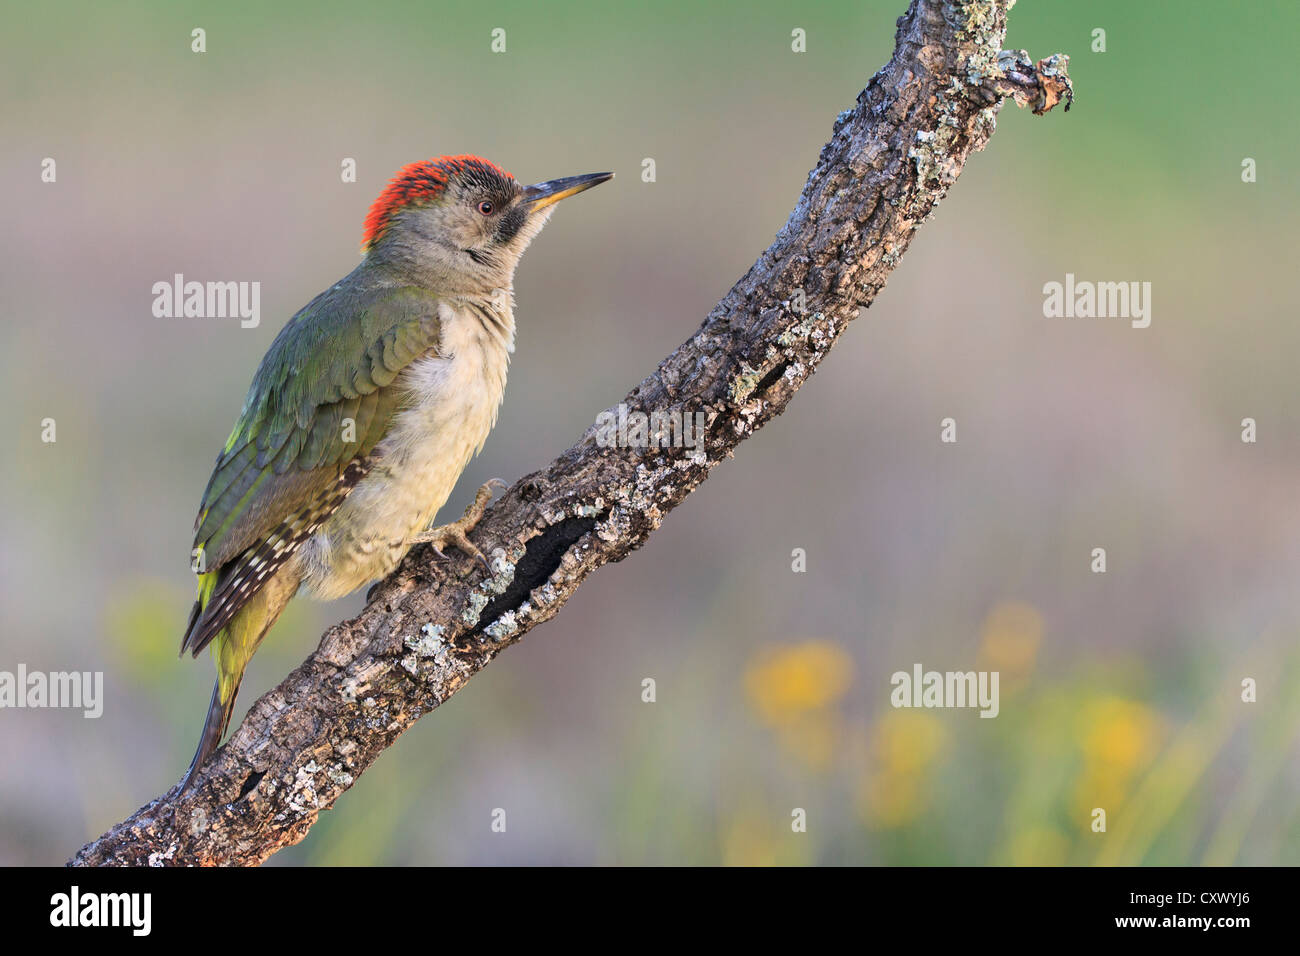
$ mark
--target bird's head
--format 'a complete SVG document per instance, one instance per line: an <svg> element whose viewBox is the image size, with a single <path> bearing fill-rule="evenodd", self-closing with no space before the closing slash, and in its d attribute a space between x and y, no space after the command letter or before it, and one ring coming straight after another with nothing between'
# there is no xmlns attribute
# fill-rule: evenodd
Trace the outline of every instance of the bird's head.
<svg viewBox="0 0 1300 956"><path fill-rule="evenodd" d="M485 159L468 155L440 157L407 165L397 173L373 204L366 219L362 248L366 255L419 273L427 280L449 291L484 292L510 287L516 265L532 238L541 230L553 209L554 203L612 178L614 173L604 172L546 181L522 187L511 174Z"/></svg>

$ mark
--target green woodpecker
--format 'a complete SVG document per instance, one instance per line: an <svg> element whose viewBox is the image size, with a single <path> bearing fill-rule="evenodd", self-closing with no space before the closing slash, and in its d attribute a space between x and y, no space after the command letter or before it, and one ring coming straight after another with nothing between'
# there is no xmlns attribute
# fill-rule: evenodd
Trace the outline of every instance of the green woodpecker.
<svg viewBox="0 0 1300 956"><path fill-rule="evenodd" d="M512 282L518 260L560 200L612 178L613 173L597 173L522 186L508 173L480 157L445 156L405 166L375 201L365 222L362 261L355 269L300 310L278 334L256 372L235 428L218 456L198 513L193 555L199 590L180 653L211 647L218 673L200 743L182 787L217 746L227 729L245 667L289 599L301 591L323 600L337 598L389 573L415 543L452 544L482 562L482 555L466 536L484 512L493 482L483 487L461 521L426 530L495 422L515 337Z"/></svg>

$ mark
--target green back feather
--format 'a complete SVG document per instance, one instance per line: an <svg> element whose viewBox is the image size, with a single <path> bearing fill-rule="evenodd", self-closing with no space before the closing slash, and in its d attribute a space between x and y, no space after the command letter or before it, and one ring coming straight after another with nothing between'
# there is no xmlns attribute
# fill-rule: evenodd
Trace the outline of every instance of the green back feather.
<svg viewBox="0 0 1300 956"><path fill-rule="evenodd" d="M290 320L275 339L255 375L239 419L216 462L196 520L195 547L201 555L199 602L182 646L197 653L246 602L313 529L339 506L366 469L369 457L409 399L397 378L412 361L436 349L440 338L439 297L425 290L378 281L363 267L316 298Z"/></svg>
<svg viewBox="0 0 1300 956"><path fill-rule="evenodd" d="M260 540L285 519L329 489L349 462L367 455L388 431L406 396L393 385L399 373L415 359L437 347L439 336L438 297L421 289L391 286L355 292L346 281L319 296L292 318L276 338L257 371L239 419L215 465L196 520L195 548L202 548L208 570L220 567ZM345 420L352 419L354 442L345 442Z"/></svg>

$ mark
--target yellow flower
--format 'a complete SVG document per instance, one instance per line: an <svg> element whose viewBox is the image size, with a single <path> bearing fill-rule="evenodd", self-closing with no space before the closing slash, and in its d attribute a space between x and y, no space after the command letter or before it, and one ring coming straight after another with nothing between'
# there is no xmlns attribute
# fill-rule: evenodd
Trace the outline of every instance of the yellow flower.
<svg viewBox="0 0 1300 956"><path fill-rule="evenodd" d="M913 710L892 710L885 713L872 732L872 751L875 758L887 771L895 773L916 773L926 768L940 752L946 743L947 731L943 723L931 713Z"/></svg>
<svg viewBox="0 0 1300 956"><path fill-rule="evenodd" d="M872 826L883 828L901 827L913 821L926 808L928 788L925 784L926 771L947 744L947 730L943 723L931 713L909 710L892 710L885 713L872 730L871 741L872 768L863 778L858 791L858 809L863 818Z"/></svg>
<svg viewBox="0 0 1300 956"><path fill-rule="evenodd" d="M1122 808L1129 795L1130 785L1135 775L1154 759L1164 734L1164 723L1156 712L1139 703L1115 697L1102 697L1087 704L1079 717L1077 733L1084 760L1084 767L1074 789L1073 799L1074 813L1081 818L1099 806L1112 816Z"/></svg>
<svg viewBox="0 0 1300 956"><path fill-rule="evenodd" d="M853 662L846 652L831 642L818 640L787 646L765 648L747 670L745 684L748 699L764 720L771 725L783 725L804 714L825 708L839 700L847 691L853 680Z"/></svg>
<svg viewBox="0 0 1300 956"><path fill-rule="evenodd" d="M1018 602L1003 602L992 609L986 618L982 630L982 641L978 659L980 670L1000 671L1000 681L1004 688L1024 680L1032 672L1044 632L1043 618L1032 606Z"/></svg>
<svg viewBox="0 0 1300 956"><path fill-rule="evenodd" d="M1150 761L1154 755L1162 733L1162 723L1158 715L1141 704L1113 697L1106 697L1091 703L1085 710L1079 727L1082 747L1086 759L1108 768L1118 774L1127 774Z"/></svg>

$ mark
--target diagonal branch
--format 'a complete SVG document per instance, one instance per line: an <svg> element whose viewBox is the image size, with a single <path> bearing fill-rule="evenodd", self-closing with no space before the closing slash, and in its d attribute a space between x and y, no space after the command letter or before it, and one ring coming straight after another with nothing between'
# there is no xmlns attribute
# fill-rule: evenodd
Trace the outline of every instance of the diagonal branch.
<svg viewBox="0 0 1300 956"><path fill-rule="evenodd" d="M1010 0L913 0L898 24L894 56L860 94L854 107L841 113L788 221L774 241L693 334L624 399L629 410L704 416L704 439L693 447L606 448L595 426L550 465L517 481L480 522L474 537L490 558L491 576L465 558L443 565L420 547L374 590L362 614L327 631L315 653L253 706L244 722L184 796L172 790L76 853L73 865L255 864L303 838L315 821L402 732L457 691L500 651L555 614L591 572L637 548L739 443L784 409L859 311L874 299L915 234L959 175L971 152L986 145L1004 96L1043 112L1072 95L1063 55L1032 63L1024 52L1001 50Z"/></svg>

